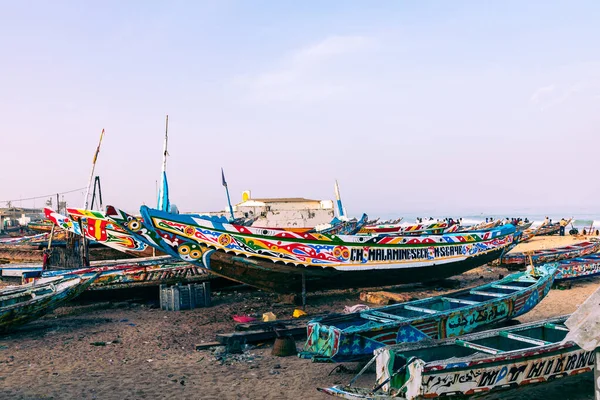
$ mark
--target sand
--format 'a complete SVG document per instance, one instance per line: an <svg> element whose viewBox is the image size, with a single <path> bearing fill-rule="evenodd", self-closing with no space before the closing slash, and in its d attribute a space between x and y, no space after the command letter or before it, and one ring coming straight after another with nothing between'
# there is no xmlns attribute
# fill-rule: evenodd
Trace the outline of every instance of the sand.
<svg viewBox="0 0 600 400"><path fill-rule="evenodd" d="M246 291L214 293L213 307L179 312L161 311L153 297L124 300L79 300L0 338L0 399L293 399L329 399L315 388L348 382L360 366L355 363L344 363L350 372L332 372L336 364L317 364L291 356L283 358L271 356L271 344L248 349L242 355L222 357L214 350L194 351L196 343L215 341L215 334L234 331L235 322L230 318L236 314L260 315L271 310L280 318L289 318L295 308L289 305L279 306L277 296L257 291ZM599 279L588 278L573 283L571 288L561 290L555 289L533 310L518 320L524 322L571 313L598 287ZM500 398L561 399L588 399L593 397L592 378L589 374L581 379L562 381L552 385L542 385L524 394L520 391L504 394ZM341 311L345 306L359 303L360 289L310 294L306 311L310 314ZM505 268L483 266L449 281L457 286L467 287L489 282L509 273ZM403 288L419 298L443 293L450 290L433 286L427 287L416 285ZM548 246L550 241L575 243L574 239L552 237L534 241L539 246ZM367 386L372 385L373 374L367 374L358 382Z"/></svg>

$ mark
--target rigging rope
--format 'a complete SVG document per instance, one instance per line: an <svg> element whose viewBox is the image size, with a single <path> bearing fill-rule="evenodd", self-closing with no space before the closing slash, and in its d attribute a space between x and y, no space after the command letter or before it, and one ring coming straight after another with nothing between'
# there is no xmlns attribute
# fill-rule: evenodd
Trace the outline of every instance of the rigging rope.
<svg viewBox="0 0 600 400"><path fill-rule="evenodd" d="M72 193L86 189L86 187L82 187L84 188L80 188L68 191L56 193L48 194L50 195L39 196L27 198L20 198L9 200L0 200L0 203L16 202L20 201L31 200L46 198L54 196L58 194L59 195L67 194Z"/></svg>

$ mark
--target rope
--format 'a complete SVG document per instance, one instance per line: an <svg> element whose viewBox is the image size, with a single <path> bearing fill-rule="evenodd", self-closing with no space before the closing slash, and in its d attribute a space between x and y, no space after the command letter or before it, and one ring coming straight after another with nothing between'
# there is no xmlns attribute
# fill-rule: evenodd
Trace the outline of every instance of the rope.
<svg viewBox="0 0 600 400"><path fill-rule="evenodd" d="M86 187L81 188L68 191L58 193L54 193L46 195L33 197L26 198L22 198L7 200L0 200L0 203L16 202L21 201L32 200L51 197L56 195L56 194L60 195L72 193L86 189Z"/></svg>

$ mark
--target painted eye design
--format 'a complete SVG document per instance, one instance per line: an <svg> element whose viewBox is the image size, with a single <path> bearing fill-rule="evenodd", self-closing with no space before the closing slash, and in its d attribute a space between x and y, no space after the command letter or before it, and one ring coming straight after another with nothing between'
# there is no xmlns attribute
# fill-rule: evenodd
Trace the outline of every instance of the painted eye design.
<svg viewBox="0 0 600 400"><path fill-rule="evenodd" d="M190 246L186 245L181 245L183 246L179 246L178 249L179 254L183 255L187 255L190 254L191 251Z"/></svg>
<svg viewBox="0 0 600 400"><path fill-rule="evenodd" d="M190 256L191 258L196 260L202 257L202 251L198 249L193 249L192 251L191 249Z"/></svg>
<svg viewBox="0 0 600 400"><path fill-rule="evenodd" d="M131 230L136 232L140 230L141 228L141 224L138 220L132 219L132 220L128 222L127 227Z"/></svg>

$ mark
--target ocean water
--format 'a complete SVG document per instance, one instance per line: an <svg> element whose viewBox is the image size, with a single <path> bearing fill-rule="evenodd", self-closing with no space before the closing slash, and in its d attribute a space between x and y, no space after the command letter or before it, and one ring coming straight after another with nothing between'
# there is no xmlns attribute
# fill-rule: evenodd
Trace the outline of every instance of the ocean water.
<svg viewBox="0 0 600 400"><path fill-rule="evenodd" d="M403 226L415 224L418 217L423 218L424 223L431 217L435 220L442 220L445 218L451 218L455 219L462 218L462 224L467 226L485 222L486 218L500 219L513 218L527 218L533 222L533 227L540 226L547 216L553 222L558 222L562 218L568 219L573 218L571 224L580 230L584 228L589 229L591 225L595 229L600 229L600 214L591 214L587 213L575 214L560 214L556 213L548 214L527 214L523 213L503 214L497 214L463 215L459 214L447 215L436 215L412 213L397 214L385 213L381 215L381 220L398 218L399 216L403 216L402 224Z"/></svg>

